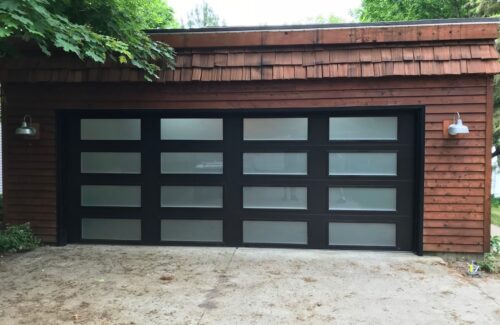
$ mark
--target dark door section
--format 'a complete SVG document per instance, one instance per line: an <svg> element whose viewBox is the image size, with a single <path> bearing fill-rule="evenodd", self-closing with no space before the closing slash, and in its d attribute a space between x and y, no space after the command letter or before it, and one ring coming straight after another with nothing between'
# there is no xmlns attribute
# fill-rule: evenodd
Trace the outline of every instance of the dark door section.
<svg viewBox="0 0 500 325"><path fill-rule="evenodd" d="M377 109L366 110L306 111L172 111L79 111L66 116L65 147L61 152L67 162L64 181L65 205L64 219L70 242L247 246L411 250L415 249L415 215L418 191L416 187L416 111L409 109Z"/></svg>

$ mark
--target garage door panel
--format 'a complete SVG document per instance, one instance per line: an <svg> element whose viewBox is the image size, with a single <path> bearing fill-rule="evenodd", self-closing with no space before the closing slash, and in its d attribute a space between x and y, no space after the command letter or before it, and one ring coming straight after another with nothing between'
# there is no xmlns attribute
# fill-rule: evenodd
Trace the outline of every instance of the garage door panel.
<svg viewBox="0 0 500 325"><path fill-rule="evenodd" d="M276 244L299 245L307 245L308 241L307 236L308 233L307 228L307 222L301 221L280 221L258 220L245 220L243 223L243 244Z"/></svg>
<svg viewBox="0 0 500 325"><path fill-rule="evenodd" d="M161 241L174 242L223 242L223 219L161 219Z"/></svg>
<svg viewBox="0 0 500 325"><path fill-rule="evenodd" d="M392 223L342 222L329 222L329 245L334 246L342 246L391 247L396 247L396 224Z"/></svg>
<svg viewBox="0 0 500 325"><path fill-rule="evenodd" d="M398 116L338 116L329 118L329 141L398 141Z"/></svg>
<svg viewBox="0 0 500 325"><path fill-rule="evenodd" d="M394 111L343 111L339 112L301 111L273 113L231 112L127 112L89 113L77 114L69 121L70 165L71 177L69 181L71 224L70 241L101 242L128 242L206 245L366 248L408 250L413 247L415 162L414 114ZM101 130L93 134L91 124L107 126L111 135ZM139 195L129 195L120 189L139 188ZM117 234L104 228L112 224L117 227ZM128 220L140 220L132 231ZM124 131L127 127L135 129L130 136ZM331 233L335 233L338 241L332 240Z"/></svg>
<svg viewBox="0 0 500 325"><path fill-rule="evenodd" d="M104 140L111 141L109 140L118 141L137 140L141 140L141 119L137 118L85 118L80 120L80 140L88 140L99 141Z"/></svg>
<svg viewBox="0 0 500 325"><path fill-rule="evenodd" d="M77 180L83 185L126 185L141 186L144 181L144 177L141 175L135 174L127 174L125 178L123 175L109 174L83 174L74 177L76 181Z"/></svg>
<svg viewBox="0 0 500 325"><path fill-rule="evenodd" d="M243 118L243 141L304 141L308 140L308 117L258 117L256 118Z"/></svg>
<svg viewBox="0 0 500 325"><path fill-rule="evenodd" d="M141 219L95 218L87 218L83 217L81 222L82 222L81 226L82 232L81 237L85 240L130 240L141 241Z"/></svg>
<svg viewBox="0 0 500 325"><path fill-rule="evenodd" d="M223 140L223 118L184 118L176 117L174 118L161 118L161 140L175 140L180 141L184 140L199 141L219 141Z"/></svg>
<svg viewBox="0 0 500 325"><path fill-rule="evenodd" d="M162 152L160 157L161 161L161 174L223 174L223 152L208 152L192 151L190 152Z"/></svg>

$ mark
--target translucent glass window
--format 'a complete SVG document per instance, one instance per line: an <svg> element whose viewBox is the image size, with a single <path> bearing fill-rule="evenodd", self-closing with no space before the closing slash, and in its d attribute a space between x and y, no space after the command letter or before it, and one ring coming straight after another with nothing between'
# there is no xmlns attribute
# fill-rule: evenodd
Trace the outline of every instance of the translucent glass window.
<svg viewBox="0 0 500 325"><path fill-rule="evenodd" d="M170 219L165 219L161 221L161 241L187 241L210 242L222 242L223 238L223 225L222 220L192 220Z"/></svg>
<svg viewBox="0 0 500 325"><path fill-rule="evenodd" d="M141 140L141 119L80 119L80 140Z"/></svg>
<svg viewBox="0 0 500 325"><path fill-rule="evenodd" d="M123 152L81 152L81 173L101 173L124 174L141 174L141 153Z"/></svg>
<svg viewBox="0 0 500 325"><path fill-rule="evenodd" d="M218 152L163 152L161 155L161 172L164 174L222 174L223 170L223 154Z"/></svg>
<svg viewBox="0 0 500 325"><path fill-rule="evenodd" d="M141 186L114 185L81 185L81 206L112 207L141 207Z"/></svg>
<svg viewBox="0 0 500 325"><path fill-rule="evenodd" d="M161 140L223 140L223 120L216 118L165 118L161 120Z"/></svg>
<svg viewBox="0 0 500 325"><path fill-rule="evenodd" d="M329 175L352 175L354 176L359 175L390 176L397 175L397 153L376 153L370 152L358 153L348 153L345 152L341 153L329 153Z"/></svg>
<svg viewBox="0 0 500 325"><path fill-rule="evenodd" d="M288 175L307 175L307 153L243 153L243 174L265 174Z"/></svg>
<svg viewBox="0 0 500 325"><path fill-rule="evenodd" d="M161 207L198 208L219 208L223 207L223 190L222 186L161 186Z"/></svg>
<svg viewBox="0 0 500 325"><path fill-rule="evenodd" d="M329 190L329 210L347 210L380 211L396 211L396 188L373 188L351 187L331 187Z"/></svg>
<svg viewBox="0 0 500 325"><path fill-rule="evenodd" d="M244 140L307 140L308 138L308 118L244 118Z"/></svg>
<svg viewBox="0 0 500 325"><path fill-rule="evenodd" d="M247 220L243 222L243 243L257 243L280 244L307 244L307 222L283 221L251 221Z"/></svg>
<svg viewBox="0 0 500 325"><path fill-rule="evenodd" d="M331 117L329 127L330 140L397 140L397 117Z"/></svg>
<svg viewBox="0 0 500 325"><path fill-rule="evenodd" d="M243 208L264 209L307 209L307 187L243 187Z"/></svg>
<svg viewBox="0 0 500 325"><path fill-rule="evenodd" d="M359 246L385 246L392 247L396 246L396 224L378 223L349 223L333 222L329 224L329 244L332 245Z"/></svg>
<svg viewBox="0 0 500 325"><path fill-rule="evenodd" d="M97 240L141 240L141 220L137 219L122 219L100 218L82 218L81 223L81 235L82 239Z"/></svg>

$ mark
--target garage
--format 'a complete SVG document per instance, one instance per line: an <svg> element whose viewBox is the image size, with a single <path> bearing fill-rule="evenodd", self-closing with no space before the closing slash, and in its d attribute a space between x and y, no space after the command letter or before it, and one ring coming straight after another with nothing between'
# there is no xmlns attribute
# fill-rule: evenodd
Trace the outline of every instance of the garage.
<svg viewBox="0 0 500 325"><path fill-rule="evenodd" d="M400 250L413 250L415 179L415 108L337 111L332 110L308 111L250 112L246 113L213 111L205 112L188 111L123 113L119 112L80 112L68 117L69 178L68 183L70 226L70 242L124 242L154 244L182 244L246 246L280 246L322 248L374 248Z"/></svg>
<svg viewBox="0 0 500 325"><path fill-rule="evenodd" d="M374 24L349 24L254 27L147 31L152 39L170 44L175 50L175 67L158 71L158 78L147 82L142 71L130 65L113 62L95 64L55 52L50 58L39 55L39 49L27 47L25 57L0 59L4 192L4 222L11 224L29 223L37 237L52 244L83 243L145 245L239 246L412 251L418 253L485 253L490 247L490 197L493 100L493 76L500 71L494 40L499 36L497 19L467 19ZM18 135L16 131L24 122L37 131L31 136ZM450 124L467 129L468 133L449 133Z"/></svg>

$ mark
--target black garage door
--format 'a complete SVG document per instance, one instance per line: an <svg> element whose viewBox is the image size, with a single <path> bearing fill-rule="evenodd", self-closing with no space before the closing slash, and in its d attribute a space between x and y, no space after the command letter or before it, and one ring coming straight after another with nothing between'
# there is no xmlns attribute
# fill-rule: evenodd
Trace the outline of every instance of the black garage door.
<svg viewBox="0 0 500 325"><path fill-rule="evenodd" d="M415 113L410 110L329 112L291 111L254 112L192 111L77 112L65 117L65 133L62 152L66 159L64 176L65 220L70 242L113 242L155 244L254 246L280 246L322 248L372 248L412 250L414 238L415 156Z"/></svg>

